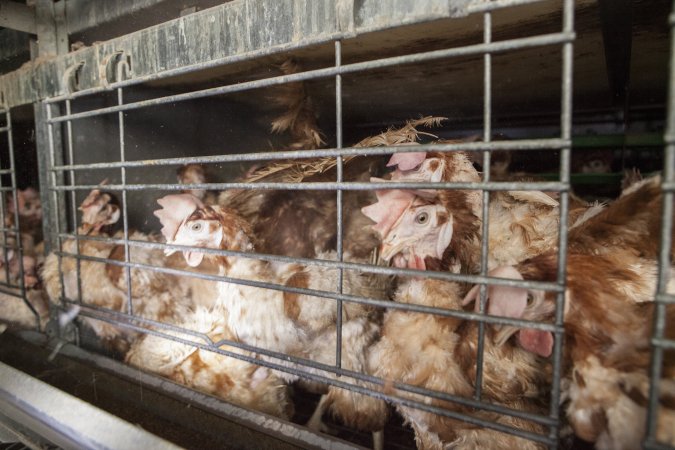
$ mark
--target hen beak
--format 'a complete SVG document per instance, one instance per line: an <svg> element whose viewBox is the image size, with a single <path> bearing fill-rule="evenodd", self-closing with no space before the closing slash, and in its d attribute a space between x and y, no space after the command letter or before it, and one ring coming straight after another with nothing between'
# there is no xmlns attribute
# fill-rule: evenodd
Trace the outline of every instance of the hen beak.
<svg viewBox="0 0 675 450"><path fill-rule="evenodd" d="M385 261L389 261L396 255L401 252L407 247L408 243L406 240L395 242L389 242L385 241L381 246L380 251L380 258Z"/></svg>
<svg viewBox="0 0 675 450"><path fill-rule="evenodd" d="M179 250L175 249L165 249L164 252L165 256L170 256L177 252Z"/></svg>
<svg viewBox="0 0 675 450"><path fill-rule="evenodd" d="M81 228L82 234L87 235L94 229L94 225L84 222L83 224L82 222Z"/></svg>

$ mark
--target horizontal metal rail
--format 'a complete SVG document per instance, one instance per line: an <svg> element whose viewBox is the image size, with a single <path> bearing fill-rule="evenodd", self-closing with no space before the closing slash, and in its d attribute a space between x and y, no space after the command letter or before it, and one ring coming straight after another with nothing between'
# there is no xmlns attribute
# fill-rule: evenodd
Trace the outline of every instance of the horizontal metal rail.
<svg viewBox="0 0 675 450"><path fill-rule="evenodd" d="M55 165L50 171L84 170L124 168L138 168L154 166L240 162L249 162L315 158L358 156L383 156L399 153L427 151L449 152L454 151L477 152L500 150L545 150L566 148L572 145L571 141L554 138L539 139L483 142L435 143L420 145L415 144L395 146L361 147L349 147L326 149L263 152L168 158L136 161L105 162L85 164Z"/></svg>
<svg viewBox="0 0 675 450"><path fill-rule="evenodd" d="M565 192L569 190L569 185L565 183L553 182L417 182L392 182L304 182L300 183L286 182L258 182L254 183L246 182L187 184L168 183L160 184L112 184L103 186L99 185L74 185L54 186L49 189L55 191L89 191L95 189L102 189L110 191L133 191L166 190L181 191L187 188L198 189L225 190L231 189L244 190L280 190L303 191L333 191L337 190L350 191L370 191L388 189L409 189L413 190L422 189L430 190L447 189L477 190L492 191L546 191Z"/></svg>
<svg viewBox="0 0 675 450"><path fill-rule="evenodd" d="M656 347L660 347L664 349L675 350L675 341L667 339L661 339L653 338L651 341L652 345Z"/></svg>
<svg viewBox="0 0 675 450"><path fill-rule="evenodd" d="M57 256L138 269L148 270L180 276L186 275L210 281L230 283L299 294L315 297L349 302L384 308L424 313L501 325L507 325L524 328L555 332L563 331L561 327L549 324L499 316L485 315L459 310L453 310L413 304L402 304L386 300L379 300L371 298L304 288L285 286L279 284L194 272L185 270L115 260L65 252L54 252ZM495 284L513 285L519 281L496 278L493 278ZM401 271L409 272L411 276L417 276L421 273L431 279L433 273L401 269ZM436 272L439 279L444 275L452 275ZM485 277L486 282L491 283L489 277Z"/></svg>
<svg viewBox="0 0 675 450"><path fill-rule="evenodd" d="M657 293L655 299L658 302L668 304L675 304L675 294L669 294Z"/></svg>
<svg viewBox="0 0 675 450"><path fill-rule="evenodd" d="M11 296L19 298L23 298L22 292L20 290L21 286L18 284L14 285L3 282L0 282L0 294L8 295ZM18 290L13 290L12 288L16 289ZM9 289L4 289L6 288L11 288Z"/></svg>
<svg viewBox="0 0 675 450"><path fill-rule="evenodd" d="M567 32L560 32L532 37L508 40L485 44L479 44L456 48L432 51L368 61L315 70L229 85L151 99L61 116L51 118L46 121L51 124L141 108L171 103L245 91L284 84L353 73L369 70L395 67L405 64L425 62L447 58L497 53L513 50L519 50L528 48L568 43L574 40L576 34Z"/></svg>

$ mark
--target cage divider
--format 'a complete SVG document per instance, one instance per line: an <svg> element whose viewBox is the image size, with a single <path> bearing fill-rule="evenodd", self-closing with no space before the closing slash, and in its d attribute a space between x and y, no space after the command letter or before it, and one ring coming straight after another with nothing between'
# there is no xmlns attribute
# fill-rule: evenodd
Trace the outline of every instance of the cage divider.
<svg viewBox="0 0 675 450"><path fill-rule="evenodd" d="M83 303L82 297L81 268L81 261L79 257L80 253L80 240L76 239L75 245L76 249L76 255L75 259L77 280L77 299L79 304ZM72 134L72 121L66 121L67 147L69 164L75 164ZM78 230L76 190L73 190L70 197L71 201L71 218L75 235L79 234ZM69 173L70 186L76 186L75 170L71 170ZM71 100L67 99L65 102L66 114L71 114Z"/></svg>
<svg viewBox="0 0 675 450"><path fill-rule="evenodd" d="M2 231L3 243L7 246L8 240L7 230L12 228L7 227L6 218L7 218L6 205L6 197L3 190L2 198L2 202L0 204L0 219L2 223L3 230ZM8 252L9 254L8 247L3 250L4 270L7 283L10 283L9 261ZM11 139L11 124L9 121L9 111L4 111L7 122L7 126L1 131L7 134L8 145L10 145ZM2 177L0 177L0 189L4 189ZM15 209L18 207L15 203Z"/></svg>
<svg viewBox="0 0 675 450"><path fill-rule="evenodd" d="M483 56L484 73L483 78L483 142L488 144L492 141L491 137L492 91L491 85L492 75L491 54L486 52ZM480 275L486 277L488 273L489 229L489 203L490 191L481 190L482 206ZM474 398L480 401L482 393L485 341L485 322L478 321L478 336L476 354L476 379L474 389ZM489 44L492 39L492 19L491 12L483 13L484 43ZM482 176L484 184L490 182L490 169L491 151L483 151L483 172ZM479 290L479 313L485 316L487 301L487 288L486 284L481 284Z"/></svg>
<svg viewBox="0 0 675 450"><path fill-rule="evenodd" d="M336 146L338 150L342 148L343 141L342 106L342 77L338 72L335 76L335 99L336 121ZM342 263L344 258L343 251L343 191L338 187L336 190L336 215L337 219L336 228L336 248L338 261ZM343 312L343 305L341 299L336 299L336 368L341 369ZM338 186L342 184L343 180L343 158L339 154L336 158L336 182ZM341 40L335 40L335 67L338 68L341 66L342 55ZM338 294L343 295L344 270L341 266L338 272L337 290Z"/></svg>
<svg viewBox="0 0 675 450"><path fill-rule="evenodd" d="M549 436L558 438L560 431L560 408L563 347L564 339L564 317L567 255L569 199L571 155L571 145L560 149L560 182L565 188L560 191L558 236L559 238L556 281L562 289L556 294L555 311L555 323L557 330L553 333L554 341L552 356L552 363L553 378L551 383L550 406L550 417L556 419L555 424L551 426ZM573 40L562 45L560 131L561 139L571 143L572 124ZM574 34L574 0L563 0L563 14L562 21L563 33ZM552 450L558 446L550 445Z"/></svg>

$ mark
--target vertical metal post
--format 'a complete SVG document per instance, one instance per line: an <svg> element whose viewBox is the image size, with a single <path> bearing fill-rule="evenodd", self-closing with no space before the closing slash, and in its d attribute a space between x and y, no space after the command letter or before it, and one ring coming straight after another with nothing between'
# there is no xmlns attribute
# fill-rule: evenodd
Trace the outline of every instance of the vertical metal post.
<svg viewBox="0 0 675 450"><path fill-rule="evenodd" d="M664 141L666 145L662 181L663 196L661 224L661 241L659 259L658 281L653 320L652 349L650 375L651 381L648 406L645 448L658 448L658 438L656 434L658 428L660 385L664 355L663 341L666 327L666 309L668 304L672 305L675 301L672 296L668 296L667 287L670 276L672 262L670 252L672 241L673 224L672 220L675 197L672 186L675 181L675 1L673 1L669 24L671 28L671 50L668 107L668 114Z"/></svg>
<svg viewBox="0 0 675 450"><path fill-rule="evenodd" d="M336 148L341 149L343 144L342 103L342 79L339 73L335 76L336 114ZM337 257L339 262L343 262L343 193L339 186L336 193L337 197L337 215L337 241L336 245ZM342 331L343 307L342 300L337 300L336 323L336 367L341 369L342 337ZM336 164L337 172L337 183L343 183L343 160L342 156L337 156ZM335 43L335 68L341 67L341 41L337 40ZM337 293L343 294L343 287L344 269L340 267L338 275L338 280Z"/></svg>
<svg viewBox="0 0 675 450"><path fill-rule="evenodd" d="M8 240L8 235L7 230L8 226L6 207L6 195L2 191L2 200L0 203L0 219L3 230L2 235L2 243L3 247L2 249L5 279L8 285L10 284L9 258L10 246ZM7 130L6 130L8 142L8 146L11 145L11 125L9 111L5 111L6 125ZM2 178L0 175L0 189L3 185ZM15 210L18 210L18 206L15 198Z"/></svg>
<svg viewBox="0 0 675 450"><path fill-rule="evenodd" d="M484 107L483 140L487 143L491 142L491 53L484 53ZM489 228L489 203L490 191L482 190L482 197L481 265L480 272L481 276L486 276L488 272ZM478 322L478 336L476 362L477 367L474 394L475 400L480 400L482 393L485 329L485 322ZM490 179L491 152L486 150L483 154L483 181L487 183ZM491 13L487 11L484 15L484 43L489 44L491 40ZM480 314L485 314L487 299L487 287L484 283L480 288L480 299L479 310Z"/></svg>
<svg viewBox="0 0 675 450"><path fill-rule="evenodd" d="M80 242L77 238L75 241L76 253L78 256L75 261L76 265L77 285L77 301L82 304L81 267L81 261L79 257L80 253ZM72 131L72 120L67 120L66 125L68 160L70 164L75 164L74 159L74 155ZM70 191L72 222L75 234L78 235L77 216L77 209L76 190ZM76 186L75 171L71 170L69 173L69 184L72 186ZM71 115L71 101L66 99L66 114Z"/></svg>
<svg viewBox="0 0 675 450"><path fill-rule="evenodd" d="M558 439L560 424L559 418L560 390L562 370L562 354L564 334L564 304L565 298L564 289L556 295L555 324L558 329L554 334L553 363L553 379L551 389L551 395L550 416L556 420L555 425L550 426L549 435L552 439ZM560 182L566 187L560 194L559 249L557 263L557 283L564 288L566 283L567 243L571 148L568 146L561 149L560 158ZM572 90L573 68L573 42L563 43L562 54L561 93L561 139L571 144L572 122ZM574 0L563 0L563 33L574 33ZM552 445L551 449L557 448L556 444Z"/></svg>
<svg viewBox="0 0 675 450"><path fill-rule="evenodd" d="M125 262L130 263L130 250L128 242L129 238L126 180L126 169L123 165L120 169L121 173L121 183L123 187L122 192L122 204L123 226L124 240ZM118 112L119 133L120 155L120 162L125 162L124 111ZM131 267L127 264L125 267L127 282L127 314L133 314L132 290ZM117 80L122 80L124 71L129 69L126 61L121 59L116 67L117 73ZM118 105L123 105L123 88L117 88L118 101Z"/></svg>

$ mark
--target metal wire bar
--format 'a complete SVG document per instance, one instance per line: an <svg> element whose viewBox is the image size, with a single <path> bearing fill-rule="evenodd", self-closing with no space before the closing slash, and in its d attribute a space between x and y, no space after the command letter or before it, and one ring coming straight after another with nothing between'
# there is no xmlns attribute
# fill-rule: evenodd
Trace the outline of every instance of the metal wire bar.
<svg viewBox="0 0 675 450"><path fill-rule="evenodd" d="M666 304L675 304L675 295L671 294L667 294L657 293L655 299L657 301Z"/></svg>
<svg viewBox="0 0 675 450"><path fill-rule="evenodd" d="M3 286L14 289L18 289L20 287L18 284L14 284L10 281L0 281L0 286Z"/></svg>
<svg viewBox="0 0 675 450"><path fill-rule="evenodd" d="M6 132L11 128L8 126L3 126L5 127L0 127L0 133Z"/></svg>
<svg viewBox="0 0 675 450"><path fill-rule="evenodd" d="M184 250L196 251L213 255L241 257L251 259L256 259L273 262L299 264L309 266L318 266L338 269L351 270L382 275L417 276L422 273L427 277L449 281L477 284L483 283L556 292L562 292L562 288L555 283L509 279L505 278L485 277L479 275L459 274L447 272L423 271L381 266L359 263L342 262L331 260L292 257L259 253L214 249L147 241L129 240L129 245L135 247L164 250L168 249L186 251ZM62 233L58 236L65 239L75 239L88 241L103 242L118 245L123 245L125 240L108 237L81 235ZM188 274L200 275L200 272L184 271ZM114 260L109 260L117 263L121 262Z"/></svg>
<svg viewBox="0 0 675 450"><path fill-rule="evenodd" d="M74 164L74 154L72 130L72 122L67 120L66 124L67 144L68 160L70 164ZM76 191L72 190L71 193L71 219L76 234L78 227L76 201ZM77 298L79 303L82 303L81 259L76 258L77 292ZM72 186L76 185L75 170L69 171L70 185ZM67 115L71 113L71 101L68 99L65 103ZM80 255L80 240L76 240L76 254Z"/></svg>
<svg viewBox="0 0 675 450"><path fill-rule="evenodd" d="M510 191L514 190L531 191L537 191L541 190L561 192L569 190L569 186L561 182L491 182L487 183L477 182L404 182L393 181L389 182L306 182L299 183L281 182L267 182L249 183L243 182L195 184L189 185L192 189L202 189L225 190L231 189L252 190L323 191L348 190L359 191L370 191L386 189L452 189L498 191ZM148 184L106 185L105 189L109 191L115 191L132 190L137 191L160 190L184 190L188 185L171 183L163 184ZM53 186L54 191L89 190L100 188L100 185L79 185L77 186Z"/></svg>
<svg viewBox="0 0 675 450"><path fill-rule="evenodd" d="M487 52L483 57L484 62L483 93L484 97L483 108L483 141L487 143L491 142L491 68L491 55ZM480 276L488 276L488 262L489 224L490 220L489 213L489 191L482 191L482 214L481 239ZM484 361L485 322L479 322L476 355L476 379L474 389L474 398L480 401L482 394L482 388ZM483 183L490 183L491 159L491 152L483 152ZM492 30L491 13L487 12L484 16L484 43L490 43L492 38ZM487 286L481 284L479 294L479 313L484 315L486 311L487 299Z"/></svg>
<svg viewBox="0 0 675 450"><path fill-rule="evenodd" d="M420 151L420 145L401 145L399 146L359 147L345 147L341 149L323 149L248 153L205 156L179 157L148 160L119 162L105 162L85 164L52 166L51 171L76 170L109 169L174 165L264 161L345 156L383 156L399 153ZM521 150L526 151L559 149L571 146L571 141L554 138L502 141L489 143L479 142L453 143L434 143L426 144L421 148L428 151L448 152L452 151L477 152L500 150Z"/></svg>
<svg viewBox="0 0 675 450"><path fill-rule="evenodd" d="M80 315L144 333L166 338L184 344L221 354L295 375L351 389L354 385L341 386L334 383L334 379L288 366L288 363L298 364L328 373L351 378L363 382L371 383L378 386L384 386L384 380L370 375L341 368L281 353L235 341L224 339L214 343L208 336L200 337L209 344L185 340L175 336L169 335L153 329L137 326L134 322L144 323L153 327L175 331L184 334L200 334L195 332L189 333L184 329L168 324L140 318L120 312L104 310L100 308L84 305ZM391 386L399 390L459 404L465 406L520 418L534 422L549 425L554 422L551 418L494 404L478 402L472 399L403 383L395 383ZM219 348L226 345L278 360L283 364L279 364L232 352ZM377 394L377 391L368 390L361 392L367 395Z"/></svg>
<svg viewBox="0 0 675 450"><path fill-rule="evenodd" d="M675 342L664 339L666 324L666 309L669 302L660 301L667 293L667 286L670 278L671 266L670 252L672 241L673 224L672 219L675 197L675 193L670 189L665 188L675 184L675 144L672 139L675 135L675 20L675 0L672 5L673 13L670 18L671 34L671 51L667 123L664 140L667 144L665 148L664 163L664 169L662 179L663 194L661 224L661 239L659 257L658 284L653 321L651 362L650 367L650 375L651 379L647 417L646 436L644 446L649 449L658 448L659 442L657 434L660 404L660 384L664 359L664 349L675 348Z"/></svg>
<svg viewBox="0 0 675 450"><path fill-rule="evenodd" d="M2 239L3 244L7 243L8 239L7 233L4 228L7 223L6 199L4 194L2 194L0 204L0 220L3 226ZM3 257L5 278L9 283L10 277L8 251L3 251ZM5 113L5 117L8 125L4 127L7 134L8 145L12 142L10 130L11 126L9 111L8 109ZM7 188L3 187L2 177L0 177L0 192L4 192ZM18 209L18 205L15 201L15 210ZM10 187L10 193L12 191Z"/></svg>
<svg viewBox="0 0 675 450"><path fill-rule="evenodd" d="M11 296L24 299L24 303L26 303L33 312L34 308L30 302L28 302L24 294L16 290L18 286L14 286L0 281L0 294L8 295ZM3 289L4 286L10 289Z"/></svg>
<svg viewBox="0 0 675 450"><path fill-rule="evenodd" d="M206 334L184 328L171 324L144 318L140 316L117 311L111 309L89 304L81 304L68 298L65 297L61 299L66 304L79 305L85 312L81 315L86 315L87 310L100 313L112 317L117 320L124 321L125 323L132 322L136 322L144 325L147 327L154 327L192 336L201 339L206 343L210 345L214 344L213 340Z"/></svg>
<svg viewBox="0 0 675 450"><path fill-rule="evenodd" d="M342 109L342 76L338 73L335 77L335 98L336 120L336 143L337 149L341 149L343 144ZM336 244L337 258L339 262L343 262L343 191L339 189L336 192L336 220L337 240ZM342 342L343 304L341 300L337 300L336 323L336 367L341 368ZM336 156L336 182L339 184L343 182L343 160L342 156ZM341 41L337 40L335 43L335 67L341 67ZM343 294L344 271L341 267L338 272L337 293Z"/></svg>
<svg viewBox="0 0 675 450"><path fill-rule="evenodd" d="M564 332L564 314L565 298L564 290L557 293L555 309L555 323L558 329L554 334L554 343L552 355L553 371L553 378L551 388L550 416L559 418L559 412L561 392L562 363ZM572 130L572 91L573 69L573 43L571 41L563 44L561 78L561 112L560 123L562 140L570 141ZM562 190L560 196L560 208L558 257L557 282L563 290L566 285L567 241L569 202L568 190ZM571 147L565 147L560 150L560 182L569 187L570 179L570 169ZM570 33L574 32L574 0L563 0L563 33ZM557 422L549 428L550 437L557 440L561 424ZM557 448L557 444L550 446L551 450Z"/></svg>
<svg viewBox="0 0 675 450"><path fill-rule="evenodd" d="M58 257L58 269L60 285L61 298L65 298L65 285L62 256L58 255L63 249L63 239L58 237L62 233L60 216L57 215L57 220L54 221L56 229L55 231L58 241L58 252L56 252ZM54 125L48 122L52 115L52 108L49 104L43 103L42 106L46 109L49 158L48 167L54 167L56 159L54 140ZM49 188L53 195L52 199L53 203L51 211L59 211L59 206L58 191L56 191L57 179L57 172L51 171L51 186ZM50 308L50 316L55 317L51 312L51 305ZM59 335L62 331L59 327Z"/></svg>
<svg viewBox="0 0 675 450"><path fill-rule="evenodd" d="M213 88L172 95L115 106L102 108L48 119L48 123L56 123L68 120L77 120L111 113L196 99L251 90L260 88L276 86L287 83L304 81L321 78L331 78L337 75L341 75L376 69L395 67L406 64L425 62L441 59L466 56L481 55L487 52L496 53L550 45L557 45L572 41L575 36L573 32L562 32L524 38L507 40L486 44L480 44L379 59L327 68L286 75Z"/></svg>
<svg viewBox="0 0 675 450"><path fill-rule="evenodd" d="M127 191L124 187L126 184L126 167L120 167L122 186L122 206L124 246L124 252L125 262L130 262L130 255L128 242L129 236ZM120 162L126 161L125 154L124 119L124 111L118 112L119 136ZM128 312L133 315L132 289L131 270L130 266L126 266L127 304ZM128 67L126 61L121 61L117 67L117 79L123 79L124 71ZM117 92L118 105L123 105L123 89L118 87Z"/></svg>
<svg viewBox="0 0 675 450"><path fill-rule="evenodd" d="M225 282L310 296L350 302L391 309L398 309L413 312L418 312L450 317L460 318L464 320L483 321L487 323L514 326L521 328L528 328L546 331L559 330L554 325L544 323L498 316L487 316L460 310L451 310L414 304L402 304L385 300L378 300L370 298L311 289L286 286L272 283L201 273L165 267L160 267L138 263L120 261L84 255L79 255L82 260L119 266L128 266L132 268L156 271L173 275L186 275L211 281ZM61 252L54 252L60 257L75 257L73 253ZM515 281L517 280L494 279L500 281ZM438 276L449 275L442 273L437 273ZM430 274L424 274L430 278Z"/></svg>

